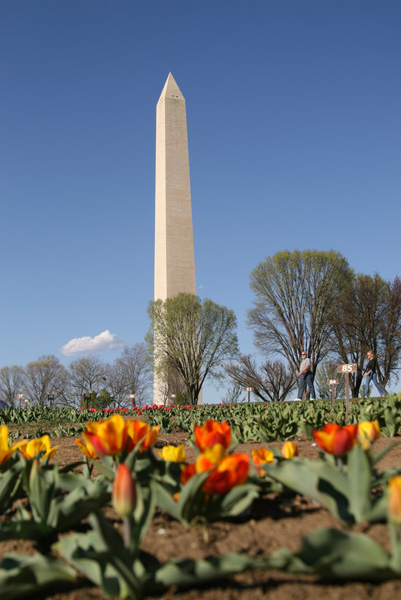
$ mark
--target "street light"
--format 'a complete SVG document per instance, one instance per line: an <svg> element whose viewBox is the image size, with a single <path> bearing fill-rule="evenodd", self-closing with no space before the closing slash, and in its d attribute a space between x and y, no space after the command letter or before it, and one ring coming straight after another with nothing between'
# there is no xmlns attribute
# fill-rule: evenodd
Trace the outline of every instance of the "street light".
<svg viewBox="0 0 401 600"><path fill-rule="evenodd" d="M248 387L243 390L247 392L248 392L248 403L250 403L250 393L254 391L254 388L252 387Z"/></svg>
<svg viewBox="0 0 401 600"><path fill-rule="evenodd" d="M50 393L51 394L47 394L47 398L49 403L53 402L55 398L54 394Z"/></svg>
<svg viewBox="0 0 401 600"><path fill-rule="evenodd" d="M23 394L17 394L17 396L16 396L19 401L19 408L21 408L21 401L23 401L27 402L27 400L25 400L25 395Z"/></svg>
<svg viewBox="0 0 401 600"><path fill-rule="evenodd" d="M90 408L89 407L89 402L91 398L91 393L87 392L85 392L84 397L84 398L86 401L86 409Z"/></svg>
<svg viewBox="0 0 401 600"><path fill-rule="evenodd" d="M172 401L172 405L173 403L175 406L175 402L176 394L170 394L170 397Z"/></svg>
<svg viewBox="0 0 401 600"><path fill-rule="evenodd" d="M133 411L134 405L135 407L135 402L136 394L129 394L129 398L131 399L131 408Z"/></svg>

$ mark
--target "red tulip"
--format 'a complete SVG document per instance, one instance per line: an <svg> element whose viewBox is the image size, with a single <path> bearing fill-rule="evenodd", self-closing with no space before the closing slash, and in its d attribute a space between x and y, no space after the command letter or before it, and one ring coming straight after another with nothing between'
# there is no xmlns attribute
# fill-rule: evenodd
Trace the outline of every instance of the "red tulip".
<svg viewBox="0 0 401 600"><path fill-rule="evenodd" d="M356 442L356 438L358 431L358 424L341 427L336 424L331 423L326 425L325 425L321 431L313 430L313 435L315 440L319 447L323 449L327 453L337 456L344 456L352 449Z"/></svg>

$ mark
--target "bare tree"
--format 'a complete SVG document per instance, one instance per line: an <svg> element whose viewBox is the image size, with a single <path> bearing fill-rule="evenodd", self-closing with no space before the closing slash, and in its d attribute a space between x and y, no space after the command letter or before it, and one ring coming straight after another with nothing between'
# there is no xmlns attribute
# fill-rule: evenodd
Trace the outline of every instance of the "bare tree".
<svg viewBox="0 0 401 600"><path fill-rule="evenodd" d="M69 371L70 383L73 393L76 397L76 401L81 402L84 395L95 393L96 396L102 389L106 387L108 367L96 356L87 356L72 361L69 366Z"/></svg>
<svg viewBox="0 0 401 600"><path fill-rule="evenodd" d="M240 356L239 362L232 362L226 365L226 371L228 375L234 383L239 385L243 388L250 387L254 387L254 394L263 401L284 401L288 395L297 385L294 373L280 361L266 361L259 367L257 366L254 358L250 355Z"/></svg>
<svg viewBox="0 0 401 600"><path fill-rule="evenodd" d="M294 250L294 252L284 251L267 258L251 273L251 287L256 296L253 309L248 312L248 323L254 332L256 346L268 357L280 355L287 360L294 372L299 369L300 350L304 348L312 362L313 375L319 363L330 352L332 332L331 316L334 298L352 281L353 273L344 257L339 253L332 250L327 252Z"/></svg>
<svg viewBox="0 0 401 600"><path fill-rule="evenodd" d="M363 369L367 351L372 350L378 358L378 376L385 386L391 378L397 382L401 355L401 280L397 277L391 282L386 282L377 273L372 277L368 275L358 274L353 285L344 290L342 294L336 298L335 310L332 314L332 325L334 333L334 343L333 348L342 362L357 364L357 372L350 377L350 384L353 397L358 397L359 391L363 378Z"/></svg>
<svg viewBox="0 0 401 600"><path fill-rule="evenodd" d="M23 367L14 365L10 367L6 366L0 369L0 393L1 399L5 401L13 407L17 404L16 398L17 394L22 393L24 380L24 372Z"/></svg>
<svg viewBox="0 0 401 600"><path fill-rule="evenodd" d="M337 372L338 361L331 359L325 359L319 366L318 370L317 370L314 382L315 388L318 396L323 399L331 398L330 386L327 384L327 380L332 380L339 379L339 383L335 389L335 398L345 398L345 379L343 375L339 376Z"/></svg>
<svg viewBox="0 0 401 600"><path fill-rule="evenodd" d="M35 404L45 405L47 403L57 403L65 398L65 393L68 382L67 372L65 368L54 355L43 355L38 360L28 364L24 370L24 384L25 394L29 401Z"/></svg>
<svg viewBox="0 0 401 600"><path fill-rule="evenodd" d="M138 343L131 347L126 347L121 355L110 368L108 373L108 384L111 394L116 402L121 405L126 405L129 400L129 395L135 395L135 405L144 405L152 385L152 375L150 361L145 345L142 343Z"/></svg>

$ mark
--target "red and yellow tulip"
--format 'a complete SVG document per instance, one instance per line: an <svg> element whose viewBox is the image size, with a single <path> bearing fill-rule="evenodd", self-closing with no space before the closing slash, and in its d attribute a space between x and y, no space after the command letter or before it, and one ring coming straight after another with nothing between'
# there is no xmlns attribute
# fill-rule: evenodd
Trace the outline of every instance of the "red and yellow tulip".
<svg viewBox="0 0 401 600"><path fill-rule="evenodd" d="M86 425L86 430L82 435L87 445L93 448L96 454L102 456L114 456L124 451L127 446L127 430L125 421L121 415L116 414L106 420L101 420L97 422L88 422Z"/></svg>
<svg viewBox="0 0 401 600"><path fill-rule="evenodd" d="M136 501L136 485L129 468L125 463L121 463L117 468L116 474L114 479L112 491L112 500L113 506L117 513L121 518L126 519L130 517L135 509Z"/></svg>
<svg viewBox="0 0 401 600"><path fill-rule="evenodd" d="M286 441L283 445L281 449L281 455L286 459L290 459L298 455L298 448L297 444L291 441Z"/></svg>
<svg viewBox="0 0 401 600"><path fill-rule="evenodd" d="M82 453L89 458L96 459L98 459L98 456L89 441L82 442L82 441L78 439L74 441L78 446Z"/></svg>
<svg viewBox="0 0 401 600"><path fill-rule="evenodd" d="M203 426L194 425L194 431L195 443L201 452L218 444L221 444L225 449L229 448L231 441L231 429L227 422L219 423L214 420L207 420Z"/></svg>
<svg viewBox="0 0 401 600"><path fill-rule="evenodd" d="M41 457L41 461L48 457L49 459L53 457L58 448L58 446L51 448L50 445L50 439L48 435L45 435L40 438L36 438L31 440L23 440L18 443L18 449L21 454L27 459L31 459L37 457L39 453L44 453Z"/></svg>
<svg viewBox="0 0 401 600"><path fill-rule="evenodd" d="M317 445L327 453L336 456L344 456L352 449L356 442L356 438L358 431L358 425L348 425L341 427L336 424L331 423L326 425L325 425L321 431L313 430L313 435Z"/></svg>
<svg viewBox="0 0 401 600"><path fill-rule="evenodd" d="M248 454L242 453L228 455L223 458L216 468L210 474L203 485L202 489L205 494L224 494L228 492L234 487L245 483L248 477L250 466L250 458Z"/></svg>
<svg viewBox="0 0 401 600"><path fill-rule="evenodd" d="M260 448L258 449L252 449L252 459L255 466L258 467L265 464L274 463L274 457L273 452L265 448ZM265 472L261 469L257 468L257 471L260 476L263 477L265 476Z"/></svg>
<svg viewBox="0 0 401 600"><path fill-rule="evenodd" d="M144 452L153 447L157 439L160 427L161 426L155 426L151 430L149 424L139 420L126 421L126 429L128 437L128 448L130 452L138 443L142 442L140 452Z"/></svg>
<svg viewBox="0 0 401 600"><path fill-rule="evenodd" d="M0 465L6 462L11 456L18 448L22 442L15 443L9 446L9 438L8 429L6 425L2 425L0 428Z"/></svg>

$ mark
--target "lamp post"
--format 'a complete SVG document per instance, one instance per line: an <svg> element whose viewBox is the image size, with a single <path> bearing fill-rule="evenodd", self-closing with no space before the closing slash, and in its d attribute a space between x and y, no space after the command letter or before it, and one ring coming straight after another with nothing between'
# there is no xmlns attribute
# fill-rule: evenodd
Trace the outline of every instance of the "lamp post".
<svg viewBox="0 0 401 600"><path fill-rule="evenodd" d="M47 394L48 403L54 402L55 397L53 393L48 393L50 394Z"/></svg>
<svg viewBox="0 0 401 600"><path fill-rule="evenodd" d="M23 394L17 394L17 396L16 396L19 401L19 407L21 410L21 401L23 401L27 402L27 400L25 400L25 395Z"/></svg>
<svg viewBox="0 0 401 600"><path fill-rule="evenodd" d="M129 398L131 399L131 408L133 411L134 405L135 407L135 402L136 394L129 394Z"/></svg>
<svg viewBox="0 0 401 600"><path fill-rule="evenodd" d="M84 398L86 401L86 409L90 408L89 407L89 402L91 398L91 393L87 392L85 392L84 397Z"/></svg>
<svg viewBox="0 0 401 600"><path fill-rule="evenodd" d="M170 397L172 401L172 404L175 405L175 402L176 394L170 394Z"/></svg>
<svg viewBox="0 0 401 600"><path fill-rule="evenodd" d="M247 392L248 392L248 403L250 403L250 393L254 391L254 388L252 387L248 387L243 390Z"/></svg>

